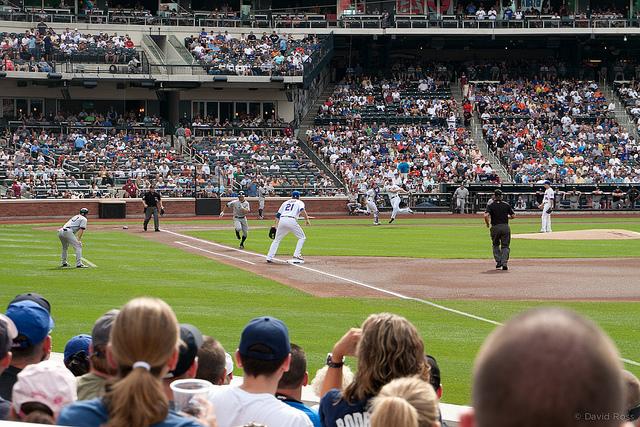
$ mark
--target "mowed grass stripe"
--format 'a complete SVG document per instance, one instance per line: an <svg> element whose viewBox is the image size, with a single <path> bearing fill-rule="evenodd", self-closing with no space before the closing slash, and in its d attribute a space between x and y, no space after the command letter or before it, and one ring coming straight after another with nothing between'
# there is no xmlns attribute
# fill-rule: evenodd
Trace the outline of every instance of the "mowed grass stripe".
<svg viewBox="0 0 640 427"><path fill-rule="evenodd" d="M86 232L84 255L101 267L95 270L58 269L60 244L54 231L32 231L28 225L12 229L45 241L37 254L50 254L50 259L38 257L36 263L28 256L34 249L26 248L16 258L16 251L0 245L0 254L11 261L0 266L3 284L0 291L0 305L4 305L19 292L34 291L46 295L52 303L57 325L53 333L55 351L62 351L66 340L76 334L90 332L93 321L108 309L119 306L134 296L150 295L162 298L171 304L181 321L197 324L205 334L216 336L230 352L237 346L240 332L247 320L257 315L270 314L282 318L290 327L292 340L307 349L312 373L322 365L333 344L349 327L358 326L371 312L390 311L403 315L415 323L424 337L427 351L437 357L442 366L446 402L468 404L472 363L479 346L494 327L409 301L350 298L316 298L266 279L211 260L143 239L137 235L118 232ZM612 336L625 356L636 361L638 334L628 327L639 322L640 304L596 303L564 303L597 320ZM437 301L444 305L500 321L536 303L529 302ZM9 235L11 230L3 227L0 231ZM636 374L640 374L639 369L631 368Z"/></svg>

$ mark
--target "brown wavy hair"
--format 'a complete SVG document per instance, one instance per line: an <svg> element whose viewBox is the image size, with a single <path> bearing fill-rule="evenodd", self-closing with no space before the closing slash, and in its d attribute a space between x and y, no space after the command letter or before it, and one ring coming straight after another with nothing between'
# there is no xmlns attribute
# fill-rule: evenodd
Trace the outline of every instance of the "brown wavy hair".
<svg viewBox="0 0 640 427"><path fill-rule="evenodd" d="M430 368L424 356L424 343L415 326L404 317L389 313L371 314L364 322L362 326L362 336L357 349L358 367L354 380L345 390L343 396L346 401L352 403L370 398L376 395L384 385L395 379L410 376L417 376L425 381L429 380Z"/></svg>
<svg viewBox="0 0 640 427"><path fill-rule="evenodd" d="M118 367L118 378L109 388L105 396L105 401L109 415L108 427L145 427L162 421L168 416L169 402L164 392L161 380L167 369L167 363L177 349L179 340L179 327L175 315L170 307L162 300L153 298L136 298L127 303L117 315L110 334L111 353ZM138 361L147 362L152 368L148 371L143 368L132 369L133 364Z"/></svg>
<svg viewBox="0 0 640 427"><path fill-rule="evenodd" d="M427 382L415 377L395 379L383 387L378 394L372 401L370 422L372 427L384 427L388 426L401 427L434 427L439 420L438 398L432 386Z"/></svg>

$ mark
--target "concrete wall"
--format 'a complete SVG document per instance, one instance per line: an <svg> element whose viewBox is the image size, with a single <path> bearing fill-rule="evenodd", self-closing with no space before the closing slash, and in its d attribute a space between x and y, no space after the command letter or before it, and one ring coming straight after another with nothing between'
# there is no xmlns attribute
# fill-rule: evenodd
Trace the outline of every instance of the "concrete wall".
<svg viewBox="0 0 640 427"><path fill-rule="evenodd" d="M55 218L65 218L75 215L83 206L90 210L89 218L98 218L99 208L100 203L107 203L111 201L125 201L127 205L127 218L138 218L143 216L143 207L140 199L92 199L70 200L48 199L35 200L19 199L0 200L0 219L5 221L14 219L21 220ZM346 215L346 208L347 198L343 197L320 197L303 199L309 215L316 216ZM163 200L167 218L195 217L195 198L168 198ZM265 205L265 215L272 218L280 206L287 198L276 197L267 199ZM252 211L251 217L257 216L258 203L256 198L248 198ZM225 203L233 199L223 198L221 203Z"/></svg>

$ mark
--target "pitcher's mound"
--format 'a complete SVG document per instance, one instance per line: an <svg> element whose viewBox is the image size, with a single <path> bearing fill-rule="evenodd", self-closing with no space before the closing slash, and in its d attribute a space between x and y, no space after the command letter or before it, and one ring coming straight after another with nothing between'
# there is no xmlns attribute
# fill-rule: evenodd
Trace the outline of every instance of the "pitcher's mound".
<svg viewBox="0 0 640 427"><path fill-rule="evenodd" d="M555 240L617 240L640 239L640 233L632 231L620 229L590 229L586 230L563 231L548 233L536 233L516 234L512 235L513 238L522 239Z"/></svg>

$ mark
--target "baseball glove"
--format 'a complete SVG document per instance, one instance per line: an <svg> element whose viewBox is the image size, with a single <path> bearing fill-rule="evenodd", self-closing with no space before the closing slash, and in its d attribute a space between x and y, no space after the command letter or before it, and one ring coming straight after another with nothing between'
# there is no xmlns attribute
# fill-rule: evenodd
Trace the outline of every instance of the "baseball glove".
<svg viewBox="0 0 640 427"><path fill-rule="evenodd" d="M275 239L276 233L276 227L274 226L272 226L269 231L268 235L270 239Z"/></svg>
<svg viewBox="0 0 640 427"><path fill-rule="evenodd" d="M165 210L166 209L162 208L160 210L160 214L162 217L165 213Z"/></svg>
<svg viewBox="0 0 640 427"><path fill-rule="evenodd" d="M548 208L546 211L547 214L551 214L553 212L553 208Z"/></svg>

